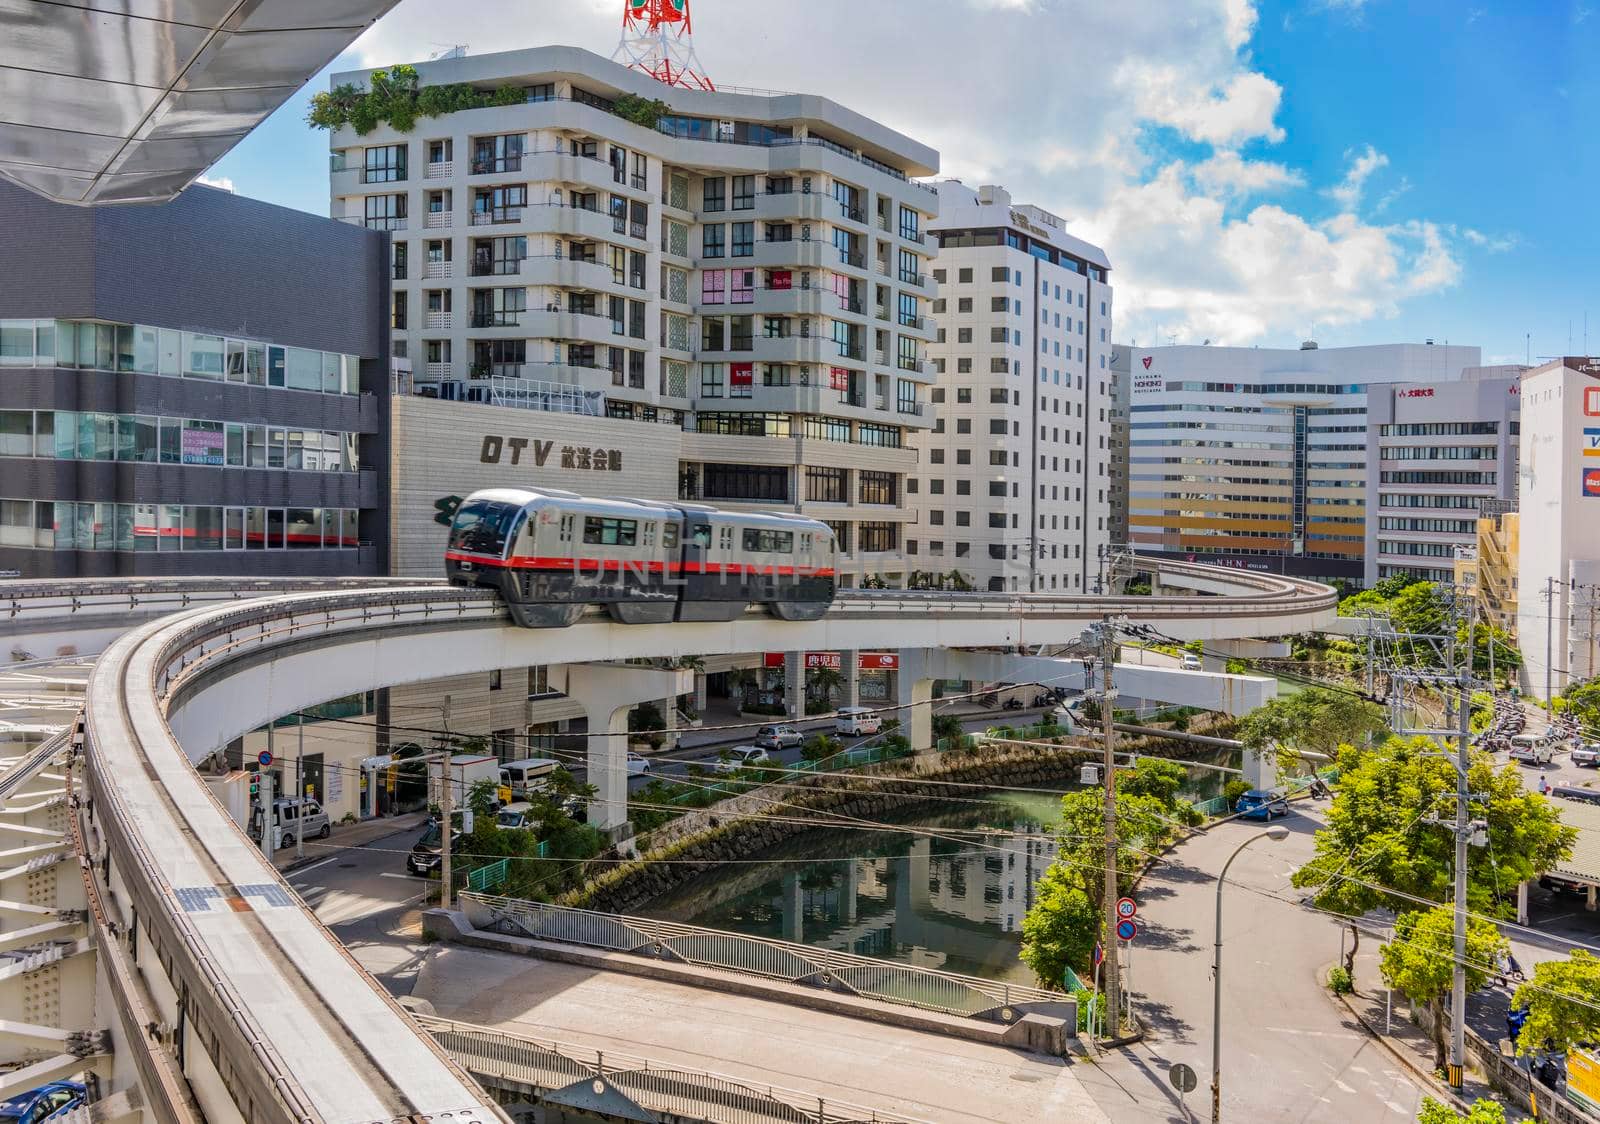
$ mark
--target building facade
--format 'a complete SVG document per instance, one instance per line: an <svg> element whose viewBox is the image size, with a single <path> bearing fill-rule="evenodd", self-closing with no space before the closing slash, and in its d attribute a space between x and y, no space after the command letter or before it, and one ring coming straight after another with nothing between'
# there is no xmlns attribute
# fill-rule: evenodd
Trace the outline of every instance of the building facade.
<svg viewBox="0 0 1600 1124"><path fill-rule="evenodd" d="M1110 438L1110 452L1108 475L1110 481L1109 544L1113 547L1125 547L1129 541L1129 415L1131 384L1130 346L1118 345L1113 347L1108 367L1111 373Z"/></svg>
<svg viewBox="0 0 1600 1124"><path fill-rule="evenodd" d="M1372 385L1367 394L1367 457L1365 586L1397 574L1410 574L1428 581L1453 583L1457 553L1477 551L1479 517L1486 503L1515 500L1519 433L1520 367L1466 368L1459 381Z"/></svg>
<svg viewBox="0 0 1600 1124"><path fill-rule="evenodd" d="M932 428L915 435L920 458L912 501L917 523L907 545L907 566L935 576L957 571L965 582L984 590L1088 592L1098 576L1100 553L1110 534L1110 331L1113 295L1104 251L1068 234L1061 219L1037 207L1013 204L1008 193L995 185L972 189L948 180L939 185L940 215L932 230L940 245L934 273L941 294L932 305L939 328L930 352L938 382L931 395L937 415Z"/></svg>
<svg viewBox="0 0 1600 1124"><path fill-rule="evenodd" d="M1525 689L1541 700L1575 682L1600 675L1600 646L1596 642L1597 616L1600 612L1600 357L1566 357L1526 371L1521 384L1521 441L1518 508L1517 565L1519 584L1517 631Z"/></svg>
<svg viewBox="0 0 1600 1124"><path fill-rule="evenodd" d="M343 222L391 232L390 313L400 388L422 396L524 407L546 414L545 429L629 422L589 447L624 448L623 433L651 433L628 457L644 473L646 449L675 443L678 455L648 464L648 495L732 506L795 509L833 524L841 542L843 582L904 577L904 483L915 462L909 434L928 426L926 345L932 338L929 221L938 210L935 191L908 178L937 171L937 153L823 97L716 93L670 88L578 48L546 48L416 63L422 86L467 86L502 103L418 120L404 133L383 122L363 136L347 125L332 132L331 213ZM336 75L333 83L365 85L371 72Z"/></svg>
<svg viewBox="0 0 1600 1124"><path fill-rule="evenodd" d="M1404 344L1322 349L1309 342L1297 350L1182 346L1132 350L1129 419L1129 540L1140 551L1249 569L1355 583L1364 580L1367 533L1367 407L1370 386L1393 383L1433 385L1459 380L1464 368L1479 366L1478 348ZM1409 470L1396 470L1399 484Z"/></svg>
<svg viewBox="0 0 1600 1124"><path fill-rule="evenodd" d="M51 203L12 185L0 184L0 209L7 217L0 245L0 447L0 572L22 578L192 574L270 576L381 574L386 569L388 437L387 239L383 235L199 186L160 207L85 209Z"/></svg>

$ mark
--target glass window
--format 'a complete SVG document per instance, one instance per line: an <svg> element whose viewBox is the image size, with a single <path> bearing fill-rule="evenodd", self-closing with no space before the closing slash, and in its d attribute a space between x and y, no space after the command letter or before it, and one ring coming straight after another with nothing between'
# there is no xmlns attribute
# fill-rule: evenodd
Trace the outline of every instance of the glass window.
<svg viewBox="0 0 1600 1124"><path fill-rule="evenodd" d="M226 345L226 359L227 381L237 383L245 383L245 346L242 342L229 340Z"/></svg>
<svg viewBox="0 0 1600 1124"><path fill-rule="evenodd" d="M286 386L292 389L319 390L322 384L322 357L320 352L297 348L287 348L286 353Z"/></svg>
<svg viewBox="0 0 1600 1124"><path fill-rule="evenodd" d="M353 395L359 393L360 385L360 361L358 356L352 355L341 355L342 379L342 393Z"/></svg>
<svg viewBox="0 0 1600 1124"><path fill-rule="evenodd" d="M342 546L348 548L354 548L359 545L358 524L359 511L355 509L341 509L341 526Z"/></svg>
<svg viewBox="0 0 1600 1124"><path fill-rule="evenodd" d="M0 411L0 456L32 457L34 449L34 415L32 411Z"/></svg>
<svg viewBox="0 0 1600 1124"><path fill-rule="evenodd" d="M278 508L267 508L266 513L266 527L265 546L269 549L284 549L284 509Z"/></svg>
<svg viewBox="0 0 1600 1124"><path fill-rule="evenodd" d="M287 430L286 435L286 451L283 467L290 469L298 470L308 467L305 462L305 440L306 434L299 430Z"/></svg>
<svg viewBox="0 0 1600 1124"><path fill-rule="evenodd" d="M54 449L53 456L57 459L75 459L77 447L77 417L74 412L58 411L54 413Z"/></svg>
<svg viewBox="0 0 1600 1124"><path fill-rule="evenodd" d="M182 422L177 419L159 419L159 438L160 464L175 464L182 463L181 453L182 445Z"/></svg>
<svg viewBox="0 0 1600 1124"><path fill-rule="evenodd" d="M157 532L158 548L161 552L180 551L183 533L182 520L182 506L163 504L157 506L158 524Z"/></svg>
<svg viewBox="0 0 1600 1124"><path fill-rule="evenodd" d="M342 357L337 353L325 352L321 354L322 374L322 381L321 388L324 393L341 393L343 378L342 365Z"/></svg>
<svg viewBox="0 0 1600 1124"><path fill-rule="evenodd" d="M286 385L286 349L281 347L268 347L267 352L267 385L281 387Z"/></svg>
<svg viewBox="0 0 1600 1124"><path fill-rule="evenodd" d="M184 375L191 377L221 379L225 377L225 342L222 337L193 333L184 333Z"/></svg>
<svg viewBox="0 0 1600 1124"><path fill-rule="evenodd" d="M31 548L35 546L34 503L28 500L0 500L0 546Z"/></svg>
<svg viewBox="0 0 1600 1124"><path fill-rule="evenodd" d="M266 430L264 426L247 426L246 431L246 463L249 468L267 468L266 441Z"/></svg>
<svg viewBox="0 0 1600 1124"><path fill-rule="evenodd" d="M32 320L0 320L0 365L17 366L32 366L35 360L34 343L34 324Z"/></svg>
<svg viewBox="0 0 1600 1124"><path fill-rule="evenodd" d="M54 457L56 453L55 423L57 414L50 411L38 411L34 416L35 449L34 455L40 457Z"/></svg>
<svg viewBox="0 0 1600 1124"><path fill-rule="evenodd" d="M221 466L226 463L225 436L225 426L222 422L187 420L183 423L181 442L181 464Z"/></svg>
<svg viewBox="0 0 1600 1124"><path fill-rule="evenodd" d="M250 385L260 386L266 384L266 349L263 344L255 343L245 343L245 381Z"/></svg>
<svg viewBox="0 0 1600 1124"><path fill-rule="evenodd" d="M229 422L226 426L226 464L230 467L243 467L245 463L245 426Z"/></svg>
<svg viewBox="0 0 1600 1124"><path fill-rule="evenodd" d="M224 513L224 532L223 549L228 550L239 550L244 549L244 528L245 508L225 508Z"/></svg>
<svg viewBox="0 0 1600 1124"><path fill-rule="evenodd" d="M272 428L268 430L267 451L267 467L282 469L285 465L285 457L286 439L285 430L278 428Z"/></svg>
<svg viewBox="0 0 1600 1124"><path fill-rule="evenodd" d="M330 548L339 545L340 529L340 509L334 508L320 509L321 523L321 543L324 548Z"/></svg>
<svg viewBox="0 0 1600 1124"><path fill-rule="evenodd" d="M250 507L245 509L245 545L248 550L264 549L267 545L267 522L266 509L259 507Z"/></svg>
<svg viewBox="0 0 1600 1124"><path fill-rule="evenodd" d="M223 509L219 507L203 506L184 507L185 519L183 545L184 551L217 551L223 548Z"/></svg>

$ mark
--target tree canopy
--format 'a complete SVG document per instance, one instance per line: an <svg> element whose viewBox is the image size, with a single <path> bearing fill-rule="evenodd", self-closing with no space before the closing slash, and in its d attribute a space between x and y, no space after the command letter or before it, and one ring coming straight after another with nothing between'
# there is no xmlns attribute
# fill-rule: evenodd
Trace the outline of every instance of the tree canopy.
<svg viewBox="0 0 1600 1124"><path fill-rule="evenodd" d="M1259 754L1273 753L1283 766L1297 763L1302 750L1334 757L1341 746L1362 745L1386 731L1386 719L1382 708L1350 693L1318 687L1309 687L1295 693L1279 696L1244 717L1239 723L1238 734L1246 749Z"/></svg>
<svg viewBox="0 0 1600 1124"><path fill-rule="evenodd" d="M1565 1052L1575 1045L1600 1041L1600 959L1579 948L1573 951L1568 959L1542 962L1534 966L1532 979L1519 986L1514 997L1513 1006L1527 1007L1528 1015L1517 1040L1518 1054L1550 1049Z"/></svg>
<svg viewBox="0 0 1600 1124"><path fill-rule="evenodd" d="M1441 999L1452 986L1454 967L1454 907L1442 905L1425 911L1413 910L1398 915L1394 936L1381 950L1380 968L1386 984L1408 997L1414 1004L1430 1006L1434 1013L1435 1065L1444 1065L1443 1005ZM1508 944L1493 922L1469 917L1466 936L1465 980L1468 991L1478 990L1487 983L1493 967Z"/></svg>

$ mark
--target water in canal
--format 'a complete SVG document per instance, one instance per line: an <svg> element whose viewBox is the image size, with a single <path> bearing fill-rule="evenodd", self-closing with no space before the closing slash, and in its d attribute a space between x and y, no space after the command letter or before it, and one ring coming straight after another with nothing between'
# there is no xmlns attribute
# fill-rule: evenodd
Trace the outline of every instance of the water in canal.
<svg viewBox="0 0 1600 1124"><path fill-rule="evenodd" d="M1033 900L1035 886L1056 854L1052 829L1059 820L1059 796L1048 792L971 792L975 793L895 820L893 830L816 830L693 881L639 911L649 916L812 945L925 967L1032 984L1032 973L1019 961L1021 921ZM1192 769L1185 796L1197 801L1217 794L1226 775L1207 769ZM1238 768L1238 754L1220 753L1209 761Z"/></svg>

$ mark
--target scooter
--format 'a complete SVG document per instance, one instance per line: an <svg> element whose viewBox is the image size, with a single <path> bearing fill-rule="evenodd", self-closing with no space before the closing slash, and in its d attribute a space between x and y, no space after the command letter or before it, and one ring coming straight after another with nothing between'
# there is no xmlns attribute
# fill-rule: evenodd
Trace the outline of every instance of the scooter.
<svg viewBox="0 0 1600 1124"><path fill-rule="evenodd" d="M1024 709L1024 705L1021 699L1013 697L1006 700L1004 704L1004 709L1009 711L1014 710L1020 710Z"/></svg>

